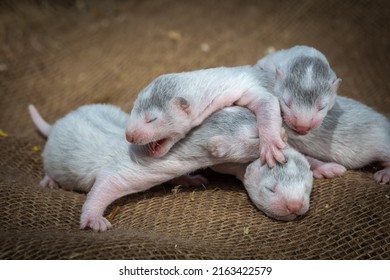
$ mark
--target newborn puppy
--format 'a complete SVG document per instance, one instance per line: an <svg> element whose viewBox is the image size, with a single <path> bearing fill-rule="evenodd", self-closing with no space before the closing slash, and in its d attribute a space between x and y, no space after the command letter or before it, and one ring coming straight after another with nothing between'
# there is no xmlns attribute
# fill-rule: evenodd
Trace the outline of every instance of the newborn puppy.
<svg viewBox="0 0 390 280"><path fill-rule="evenodd" d="M38 129L49 137L44 150L44 162L45 176L40 185L51 187L59 184L64 189L88 192L86 200L83 206L80 221L80 227L85 228L89 227L95 231L104 231L111 228L111 223L102 215L107 206L120 197L145 190L184 174L213 165L228 162L246 163L258 159L259 155L258 149L259 143L255 116L249 110L239 107L230 107L215 113L200 126L190 132L187 137L178 142L164 157L158 159L147 156L142 146L129 144L124 136L128 115L116 107L109 105L91 105L83 106L67 115L51 126L42 119L33 105L29 106L31 116ZM215 157L208 152L207 142L212 137L221 137L225 139L224 135L235 138L239 135L255 147L250 153L245 153L224 157ZM267 166L263 173L269 170ZM279 177L275 176L275 182ZM259 185L260 190L264 186Z"/></svg>
<svg viewBox="0 0 390 280"><path fill-rule="evenodd" d="M390 180L390 123L385 117L364 104L345 97L338 96L334 105L325 118L322 125L305 136L298 135L286 125L285 127L289 135L288 140L289 145L306 155L313 171L314 177L319 178L329 178L340 176L345 173L346 169L352 169L361 168L375 162L380 164L385 168L374 173L374 179L381 184L389 184ZM240 136L235 137L223 138L217 136L210 139L208 147L211 153L217 157L227 157L242 154L238 148L240 147L248 151L256 149L255 144Z"/></svg>
<svg viewBox="0 0 390 280"><path fill-rule="evenodd" d="M148 147L151 157L163 157L177 141L181 139L193 128L199 125L214 112L225 107L236 105L246 107L256 114L258 132L260 136L261 145L260 155L262 163L267 163L270 167L274 166L276 161L284 163L284 154L279 150L284 148L285 144L280 137L282 121L278 99L269 90L274 79L272 74L250 66L240 67L221 67L180 73L166 74L158 77L141 92L135 101L126 130L126 139L131 143Z"/></svg>
<svg viewBox="0 0 390 280"><path fill-rule="evenodd" d="M307 156L316 178L330 178L341 175L348 169L355 169L360 168L376 162L385 167L374 174L375 181L381 184L390 184L390 124L386 117L375 111L369 107L357 101L344 97L338 96L334 105L325 118L321 126L307 135L303 136L297 135L286 126L289 136L289 144Z"/></svg>
<svg viewBox="0 0 390 280"><path fill-rule="evenodd" d="M289 49L281 50L266 56L258 61L256 66L261 69L275 74L275 82L273 92L278 97L284 121L287 126L298 134L305 135L320 126L327 113L333 106L341 80L339 79L331 68L325 56L320 52L312 47L304 46L296 46Z"/></svg>
<svg viewBox="0 0 390 280"><path fill-rule="evenodd" d="M261 166L257 160L250 164L240 163L229 163L213 166L213 170L220 173L233 175L243 182L250 198L254 204L268 216L278 220L289 221L303 215L308 211L310 204L310 197L313 181L313 176L308 162L303 155L292 148L288 148L283 151L287 159L287 163L283 165L277 165L271 169L266 166ZM240 151L240 145L235 146ZM244 149L243 153L247 152Z"/></svg>

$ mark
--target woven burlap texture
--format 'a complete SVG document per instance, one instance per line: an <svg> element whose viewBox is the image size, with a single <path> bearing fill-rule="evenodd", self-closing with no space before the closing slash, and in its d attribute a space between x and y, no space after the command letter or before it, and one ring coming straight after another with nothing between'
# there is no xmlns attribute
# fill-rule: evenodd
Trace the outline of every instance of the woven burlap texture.
<svg viewBox="0 0 390 280"><path fill-rule="evenodd" d="M121 198L108 208L107 214L119 205L119 211L113 221L113 229L102 234L79 229L79 216L86 194L61 190L40 189L38 184L43 175L42 151L45 141L37 132L28 114L27 105L33 102L48 121L52 122L81 105L95 103L112 103L129 112L138 92L157 76L164 73L186 71L211 67L253 64L269 51L301 44L314 46L326 54L335 71L343 80L339 94L358 99L390 118L390 92L389 6L383 1L165 1L52 1L1 1L0 10L0 127L9 137L0 136L0 226L0 259L390 259L390 186L377 185L373 180L374 168L350 171L343 177L330 180L315 180L311 200L311 207L307 215L293 222L280 222L268 218L251 203L241 183L232 177L219 175L208 170L202 172L210 179L210 185L204 188L175 188L164 184L145 192Z"/></svg>

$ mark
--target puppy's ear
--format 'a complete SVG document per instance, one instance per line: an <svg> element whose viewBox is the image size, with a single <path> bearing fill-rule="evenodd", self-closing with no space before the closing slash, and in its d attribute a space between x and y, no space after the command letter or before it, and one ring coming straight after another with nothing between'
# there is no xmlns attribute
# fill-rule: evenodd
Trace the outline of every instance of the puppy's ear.
<svg viewBox="0 0 390 280"><path fill-rule="evenodd" d="M330 82L331 88L335 93L338 89L342 81L340 78L338 78Z"/></svg>
<svg viewBox="0 0 390 280"><path fill-rule="evenodd" d="M281 67L277 67L276 70L275 76L276 80L281 81L284 77L283 71L279 68Z"/></svg>
<svg viewBox="0 0 390 280"><path fill-rule="evenodd" d="M244 181L246 181L250 179L251 177L253 180L254 176L258 176L261 175L262 169L262 167L260 163L260 160L255 160L255 161L248 165L246 169L244 177Z"/></svg>
<svg viewBox="0 0 390 280"><path fill-rule="evenodd" d="M171 102L173 106L181 110L188 115L192 114L191 113L191 108L189 103L185 98L181 97L174 97Z"/></svg>

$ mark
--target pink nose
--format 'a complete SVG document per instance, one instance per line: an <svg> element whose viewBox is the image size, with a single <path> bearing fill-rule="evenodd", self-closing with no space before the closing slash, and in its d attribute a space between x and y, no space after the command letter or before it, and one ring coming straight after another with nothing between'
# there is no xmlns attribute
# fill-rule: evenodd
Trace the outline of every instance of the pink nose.
<svg viewBox="0 0 390 280"><path fill-rule="evenodd" d="M294 129L299 133L297 134L303 135L307 134L310 131L311 127L309 126L302 126L296 125L298 126L294 126Z"/></svg>
<svg viewBox="0 0 390 280"><path fill-rule="evenodd" d="M287 201L286 206L286 207L290 213L295 214L299 214L299 213L303 207L303 203L300 201Z"/></svg>
<svg viewBox="0 0 390 280"><path fill-rule="evenodd" d="M134 141L134 139L132 135L128 133L126 133L126 139L129 143L133 143Z"/></svg>

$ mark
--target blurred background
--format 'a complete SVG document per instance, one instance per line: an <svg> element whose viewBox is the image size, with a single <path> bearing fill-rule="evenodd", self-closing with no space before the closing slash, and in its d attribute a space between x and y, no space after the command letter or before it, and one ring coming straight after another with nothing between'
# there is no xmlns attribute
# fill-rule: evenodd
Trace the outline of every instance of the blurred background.
<svg viewBox="0 0 390 280"><path fill-rule="evenodd" d="M13 1L1 0L0 7L0 128L18 136L28 136L35 132L27 114L26 105L32 101L48 120L52 121L83 104L102 102L113 103L129 112L133 102L139 91L160 74L172 72L187 71L210 67L254 64L258 59L272 51L300 44L314 46L326 55L337 75L343 80L339 93L362 101L390 117L390 97L389 89L390 57L389 53L390 13L388 1L337 1L241 0L213 1L176 1L170 0L152 1L126 0L108 1L73 0L53 1L36 0L32 1Z"/></svg>

